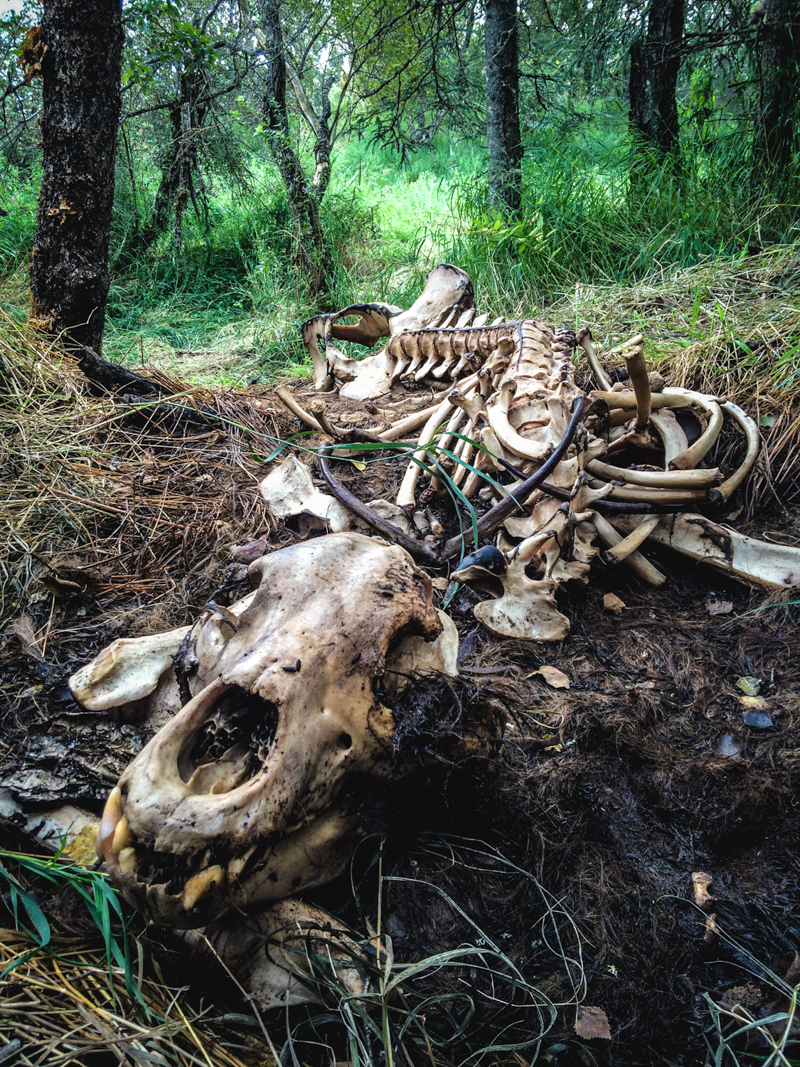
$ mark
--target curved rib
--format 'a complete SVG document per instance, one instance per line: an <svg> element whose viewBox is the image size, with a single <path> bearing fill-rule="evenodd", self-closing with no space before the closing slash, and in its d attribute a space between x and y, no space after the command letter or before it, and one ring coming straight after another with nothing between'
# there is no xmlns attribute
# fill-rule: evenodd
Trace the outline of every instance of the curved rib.
<svg viewBox="0 0 800 1067"><path fill-rule="evenodd" d="M645 487L663 489L695 488L708 487L718 484L721 476L719 468L704 469L657 471L642 471L617 467L596 459L589 462L586 469L593 474L608 481L622 481L632 485L640 485Z"/></svg>
<svg viewBox="0 0 800 1067"><path fill-rule="evenodd" d="M511 398L514 394L515 382L510 380L504 384L494 398L492 403L487 405L486 412L489 422L498 439L503 446L519 457L536 461L542 460L548 451L548 444L523 438L511 425L508 418L508 406Z"/></svg>
<svg viewBox="0 0 800 1067"><path fill-rule="evenodd" d="M723 411L727 411L742 428L745 434L748 446L745 458L737 470L719 486L712 495L712 500L716 503L728 500L735 491L739 487L754 465L760 451L761 445L759 431L755 421L751 418L738 406L729 401L720 405Z"/></svg>
<svg viewBox="0 0 800 1067"><path fill-rule="evenodd" d="M292 394L286 387L281 386L276 389L276 394L286 408L306 425L318 432L323 432L323 428L318 421L301 407Z"/></svg>
<svg viewBox="0 0 800 1067"><path fill-rule="evenodd" d="M660 489L626 485L620 486L614 485L607 499L615 501L660 504L679 505L709 500L707 489ZM598 488L609 483L593 478L589 481L590 488Z"/></svg>
<svg viewBox="0 0 800 1067"><path fill-rule="evenodd" d="M416 558L432 563L438 562L437 555L427 543L411 537L391 522L380 517L340 484L333 476L328 465L328 459L331 455L332 445L323 445L317 453L322 475L334 496L364 522L389 540L397 543Z"/></svg>
<svg viewBox="0 0 800 1067"><path fill-rule="evenodd" d="M581 347L584 351L595 379L599 387L604 390L611 391L611 383L600 363L592 343L591 332L587 327L578 332L576 339L577 345Z"/></svg>
<svg viewBox="0 0 800 1067"><path fill-rule="evenodd" d="M670 469L688 470L695 467L711 448L718 438L723 422L723 416L719 403L701 394L688 390L679 389L674 391L689 398L709 415L709 423L702 435L687 449L672 460L669 465Z"/></svg>

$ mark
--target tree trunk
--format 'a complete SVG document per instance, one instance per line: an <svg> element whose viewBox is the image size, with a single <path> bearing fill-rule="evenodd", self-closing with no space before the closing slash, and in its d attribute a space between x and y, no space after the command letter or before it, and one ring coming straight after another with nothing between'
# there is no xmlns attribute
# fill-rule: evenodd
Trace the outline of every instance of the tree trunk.
<svg viewBox="0 0 800 1067"><path fill-rule="evenodd" d="M45 0L41 29L42 41L43 110L42 121L43 173L31 270L30 325L52 334L62 334L101 352L109 281L108 254L114 190L116 144L121 102L120 86L122 41L121 4L116 0Z"/></svg>
<svg viewBox="0 0 800 1067"><path fill-rule="evenodd" d="M800 106L800 0L764 0L757 40L757 53L760 70L759 102L755 118L755 170L758 180L778 191L792 178L791 169L794 153L797 147L798 113Z"/></svg>
<svg viewBox="0 0 800 1067"><path fill-rule="evenodd" d="M630 66L629 89L631 130L637 142L637 148L644 150L644 154L661 163L672 153L677 153L679 134L676 90L678 75L682 59L681 51L684 29L686 0L651 0L647 22L646 37L637 39L630 48Z"/></svg>
<svg viewBox="0 0 800 1067"><path fill-rule="evenodd" d="M521 204L521 163L523 154L519 113L519 86L517 0L485 0L485 13L487 137L490 199L494 205L512 214L518 214Z"/></svg>
<svg viewBox="0 0 800 1067"><path fill-rule="evenodd" d="M310 294L316 297L325 296L330 288L329 254L322 229L317 198L291 145L286 95L287 67L279 11L279 0L259 0L259 13L260 27L258 37L267 62L263 110L271 154L280 173L286 190L290 213L295 231L294 264L307 280Z"/></svg>

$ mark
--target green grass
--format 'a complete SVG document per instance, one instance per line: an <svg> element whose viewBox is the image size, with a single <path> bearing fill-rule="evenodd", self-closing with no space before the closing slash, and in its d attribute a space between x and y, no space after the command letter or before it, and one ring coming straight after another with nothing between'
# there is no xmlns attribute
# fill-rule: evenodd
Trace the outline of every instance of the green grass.
<svg viewBox="0 0 800 1067"><path fill-rule="evenodd" d="M523 172L523 208L519 220L506 219L489 207L484 147L438 133L433 143L402 160L396 152L354 139L336 145L331 183L321 210L332 253L334 299L338 305L378 299L406 307L420 291L426 272L443 259L457 263L472 275L480 305L507 314L549 315L588 289L658 285L688 269L728 263L774 244L792 244L798 237L798 204L775 202L750 190L748 144L734 128L717 130L714 141L703 139L689 120L683 125L683 173L679 182L670 168L653 168L631 189L626 117L617 107L562 123L545 116L528 116L528 142ZM291 228L284 193L275 168L251 151L248 178L234 182L215 175L208 221L186 211L181 262L176 260L171 233L164 234L146 253L135 253L131 244L135 218L147 217L159 175L151 160L138 162L136 204L123 167L115 206L106 350L111 358L134 364L143 359L189 381L236 385L305 371L307 362L299 340L299 324L316 309L291 266ZM14 318L24 317L26 268L35 224L36 177L7 172L0 178L9 214L0 221L0 299Z"/></svg>

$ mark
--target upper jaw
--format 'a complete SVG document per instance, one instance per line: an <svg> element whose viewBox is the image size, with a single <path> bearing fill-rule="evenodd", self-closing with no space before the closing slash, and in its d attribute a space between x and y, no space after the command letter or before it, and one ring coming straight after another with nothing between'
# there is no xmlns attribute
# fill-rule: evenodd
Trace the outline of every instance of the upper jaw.
<svg viewBox="0 0 800 1067"><path fill-rule="evenodd" d="M209 842L192 853L159 852L145 839L138 839L127 823L120 788L116 786L107 801L97 845L112 878L127 901L158 922L176 928L200 927L224 914L231 907L241 908L282 899L299 891L332 880L344 866L361 831L360 821L344 803L331 805L321 813L270 838L261 838L236 855Z"/></svg>

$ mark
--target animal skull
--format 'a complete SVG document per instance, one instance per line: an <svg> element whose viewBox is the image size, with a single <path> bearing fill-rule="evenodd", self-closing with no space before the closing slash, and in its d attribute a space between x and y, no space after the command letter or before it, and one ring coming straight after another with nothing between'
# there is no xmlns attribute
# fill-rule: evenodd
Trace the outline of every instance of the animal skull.
<svg viewBox="0 0 800 1067"><path fill-rule="evenodd" d="M455 675L458 640L454 625L432 606L429 581L403 549L357 533L339 533L297 544L257 560L248 569L259 588L227 609L208 610L191 629L170 634L178 679L166 668L173 690L188 679L191 698L136 757L108 799L97 844L112 877L129 901L166 925L180 928L206 925L232 907L242 909L280 900L336 876L349 856L361 824L346 795L347 779L356 772L386 777L390 772L395 721L376 693L384 679L389 693L394 673L431 666ZM164 642L148 679L138 650L154 643L145 638L113 645L70 679L74 694L86 707L124 705L128 692L137 699L164 691Z"/></svg>

